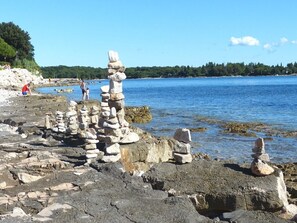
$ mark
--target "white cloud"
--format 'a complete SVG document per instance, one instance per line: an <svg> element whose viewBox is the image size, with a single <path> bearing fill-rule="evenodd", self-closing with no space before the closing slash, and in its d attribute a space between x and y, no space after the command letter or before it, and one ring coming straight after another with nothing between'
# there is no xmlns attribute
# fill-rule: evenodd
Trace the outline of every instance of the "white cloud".
<svg viewBox="0 0 297 223"><path fill-rule="evenodd" d="M283 44L287 43L288 41L288 39L284 37L283 36L280 40L280 43Z"/></svg>
<svg viewBox="0 0 297 223"><path fill-rule="evenodd" d="M297 40L294 40L290 42L293 44L297 44Z"/></svg>
<svg viewBox="0 0 297 223"><path fill-rule="evenodd" d="M230 40L231 45L235 45L252 46L258 46L260 44L259 40L258 40L255 38L251 36L246 36L238 38L234 37L231 37Z"/></svg>
<svg viewBox="0 0 297 223"><path fill-rule="evenodd" d="M272 48L271 44L266 43L268 44L264 44L263 48L268 50Z"/></svg>

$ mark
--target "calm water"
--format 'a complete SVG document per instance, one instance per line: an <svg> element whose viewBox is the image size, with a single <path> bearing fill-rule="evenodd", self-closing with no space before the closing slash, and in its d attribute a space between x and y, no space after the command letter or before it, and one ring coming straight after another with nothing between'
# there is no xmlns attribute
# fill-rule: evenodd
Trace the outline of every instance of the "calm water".
<svg viewBox="0 0 297 223"><path fill-rule="evenodd" d="M223 134L219 126L200 121L202 117L225 121L254 122L260 122L271 125L275 128L289 130L297 130L297 118L296 114L297 104L297 76L274 76L272 77L234 77L212 78L148 79L130 79L123 82L125 98L125 104L128 106L140 106L145 105L150 107L153 115L153 121L148 124L138 126L158 136L172 136L175 130L182 127L189 128L206 127L207 131L200 133L192 133L192 138L193 152L204 152L210 154L213 158L228 159L239 162L247 161L251 162L251 151L255 138L243 137L227 134ZM293 138L273 137L273 141L266 141L266 150L270 156L272 162L297 162L297 156L296 150L297 144L297 139ZM63 94L71 100L81 100L81 92L78 85L69 87L52 87L39 89L39 92L45 93L58 94L54 89L67 88L72 88L74 92ZM104 85L108 85L108 80L94 81L87 83L91 93L89 98L93 99L100 100L100 87ZM258 136L265 137L265 134L257 133Z"/></svg>

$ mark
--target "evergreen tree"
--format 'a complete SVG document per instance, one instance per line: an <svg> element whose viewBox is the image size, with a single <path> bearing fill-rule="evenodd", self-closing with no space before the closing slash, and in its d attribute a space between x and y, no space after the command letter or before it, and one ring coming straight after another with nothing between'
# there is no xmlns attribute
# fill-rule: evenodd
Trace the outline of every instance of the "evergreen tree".
<svg viewBox="0 0 297 223"><path fill-rule="evenodd" d="M17 59L21 60L25 59L30 60L34 60L34 48L30 41L30 35L18 26L11 22L7 23L2 22L1 24L0 22L0 37L8 44L16 49L16 55Z"/></svg>
<svg viewBox="0 0 297 223"><path fill-rule="evenodd" d="M16 56L16 52L15 49L8 44L1 38L0 39L0 61L2 61L11 62L12 58L13 58Z"/></svg>

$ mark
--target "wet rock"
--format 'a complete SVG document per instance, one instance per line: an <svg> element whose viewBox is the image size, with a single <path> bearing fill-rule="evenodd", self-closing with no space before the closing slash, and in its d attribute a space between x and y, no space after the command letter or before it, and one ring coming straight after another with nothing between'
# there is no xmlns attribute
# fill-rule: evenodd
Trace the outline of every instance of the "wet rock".
<svg viewBox="0 0 297 223"><path fill-rule="evenodd" d="M152 119L152 115L150 111L149 107L145 106L141 107L127 107L129 106L125 107L125 119L130 123L147 123L151 121Z"/></svg>

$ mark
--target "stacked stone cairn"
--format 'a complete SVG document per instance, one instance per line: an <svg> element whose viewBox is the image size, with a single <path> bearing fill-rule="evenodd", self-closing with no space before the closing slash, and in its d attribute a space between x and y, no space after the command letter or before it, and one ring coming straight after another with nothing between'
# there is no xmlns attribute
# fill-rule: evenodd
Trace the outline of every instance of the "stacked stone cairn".
<svg viewBox="0 0 297 223"><path fill-rule="evenodd" d="M66 132L66 129L64 121L64 113L60 111L56 111L55 115L55 119L56 123L52 129L55 132L62 132L62 133Z"/></svg>
<svg viewBox="0 0 297 223"><path fill-rule="evenodd" d="M80 110L79 113L78 119L79 123L79 129L83 131L86 131L88 129L90 120L87 107L84 105L83 105Z"/></svg>
<svg viewBox="0 0 297 223"><path fill-rule="evenodd" d="M107 87L100 88L102 92L101 94L102 98L101 109L101 122L98 124L104 128L105 142L105 154L102 160L105 162L116 162L121 158L120 153L120 143L124 143L123 144L136 142L139 140L139 136L135 132L130 132L129 127L129 123L124 119L125 115L124 106L124 96L122 86L122 81L127 78L124 72L125 68L122 63L119 59L118 53L113 51L109 51L108 54L109 59L108 68L108 79L110 80L108 89ZM109 110L107 107L108 104Z"/></svg>
<svg viewBox="0 0 297 223"><path fill-rule="evenodd" d="M274 168L270 166L270 165L265 162L270 162L269 156L265 151L265 146L264 139L262 138L258 138L255 142L254 148L252 150L253 152L252 156L254 159L251 165L251 170L254 175L259 176L266 176L271 174L274 172Z"/></svg>
<svg viewBox="0 0 297 223"><path fill-rule="evenodd" d="M91 118L89 116L89 112L86 106L84 104L80 110L80 114L78 118L79 122L79 130L80 128L79 136L83 139L85 143L84 148L86 151L86 163L89 164L96 161L97 157L100 152L98 148L97 150L97 143L99 143L99 141L97 138L97 133L95 129L89 127L93 125L96 126L96 123L92 123L92 118L94 119L93 122L96 118L95 115L97 115L97 121L98 119L99 109L97 108L92 107Z"/></svg>
<svg viewBox="0 0 297 223"><path fill-rule="evenodd" d="M78 132L77 133L78 128L77 113L77 103L74 101L70 101L68 109L68 112L66 113L67 123L68 124L67 127L68 132L72 135L76 135Z"/></svg>
<svg viewBox="0 0 297 223"><path fill-rule="evenodd" d="M109 90L109 86L107 85L100 87L101 91L101 111L100 115L99 122L98 121L99 128L97 131L98 135L98 139L101 141L105 141L105 136L103 124L105 122L109 119L110 113L110 108L108 104L108 101L110 97Z"/></svg>
<svg viewBox="0 0 297 223"><path fill-rule="evenodd" d="M173 156L176 162L180 164L188 163L192 162L191 147L190 143L191 141L191 137L190 130L185 128L181 128L183 129L177 129L173 137L174 139L178 141L178 143L176 143L173 149Z"/></svg>
<svg viewBox="0 0 297 223"><path fill-rule="evenodd" d="M90 128L99 129L98 122L99 124L99 108L96 106L92 106L90 114L90 124L89 126Z"/></svg>
<svg viewBox="0 0 297 223"><path fill-rule="evenodd" d="M99 141L97 138L97 134L95 129L91 128L90 128L85 131L84 139L85 141L85 145L84 147L86 151L86 162L89 164L96 161L97 158L99 153L101 153L99 149L97 149L97 143L99 143Z"/></svg>

